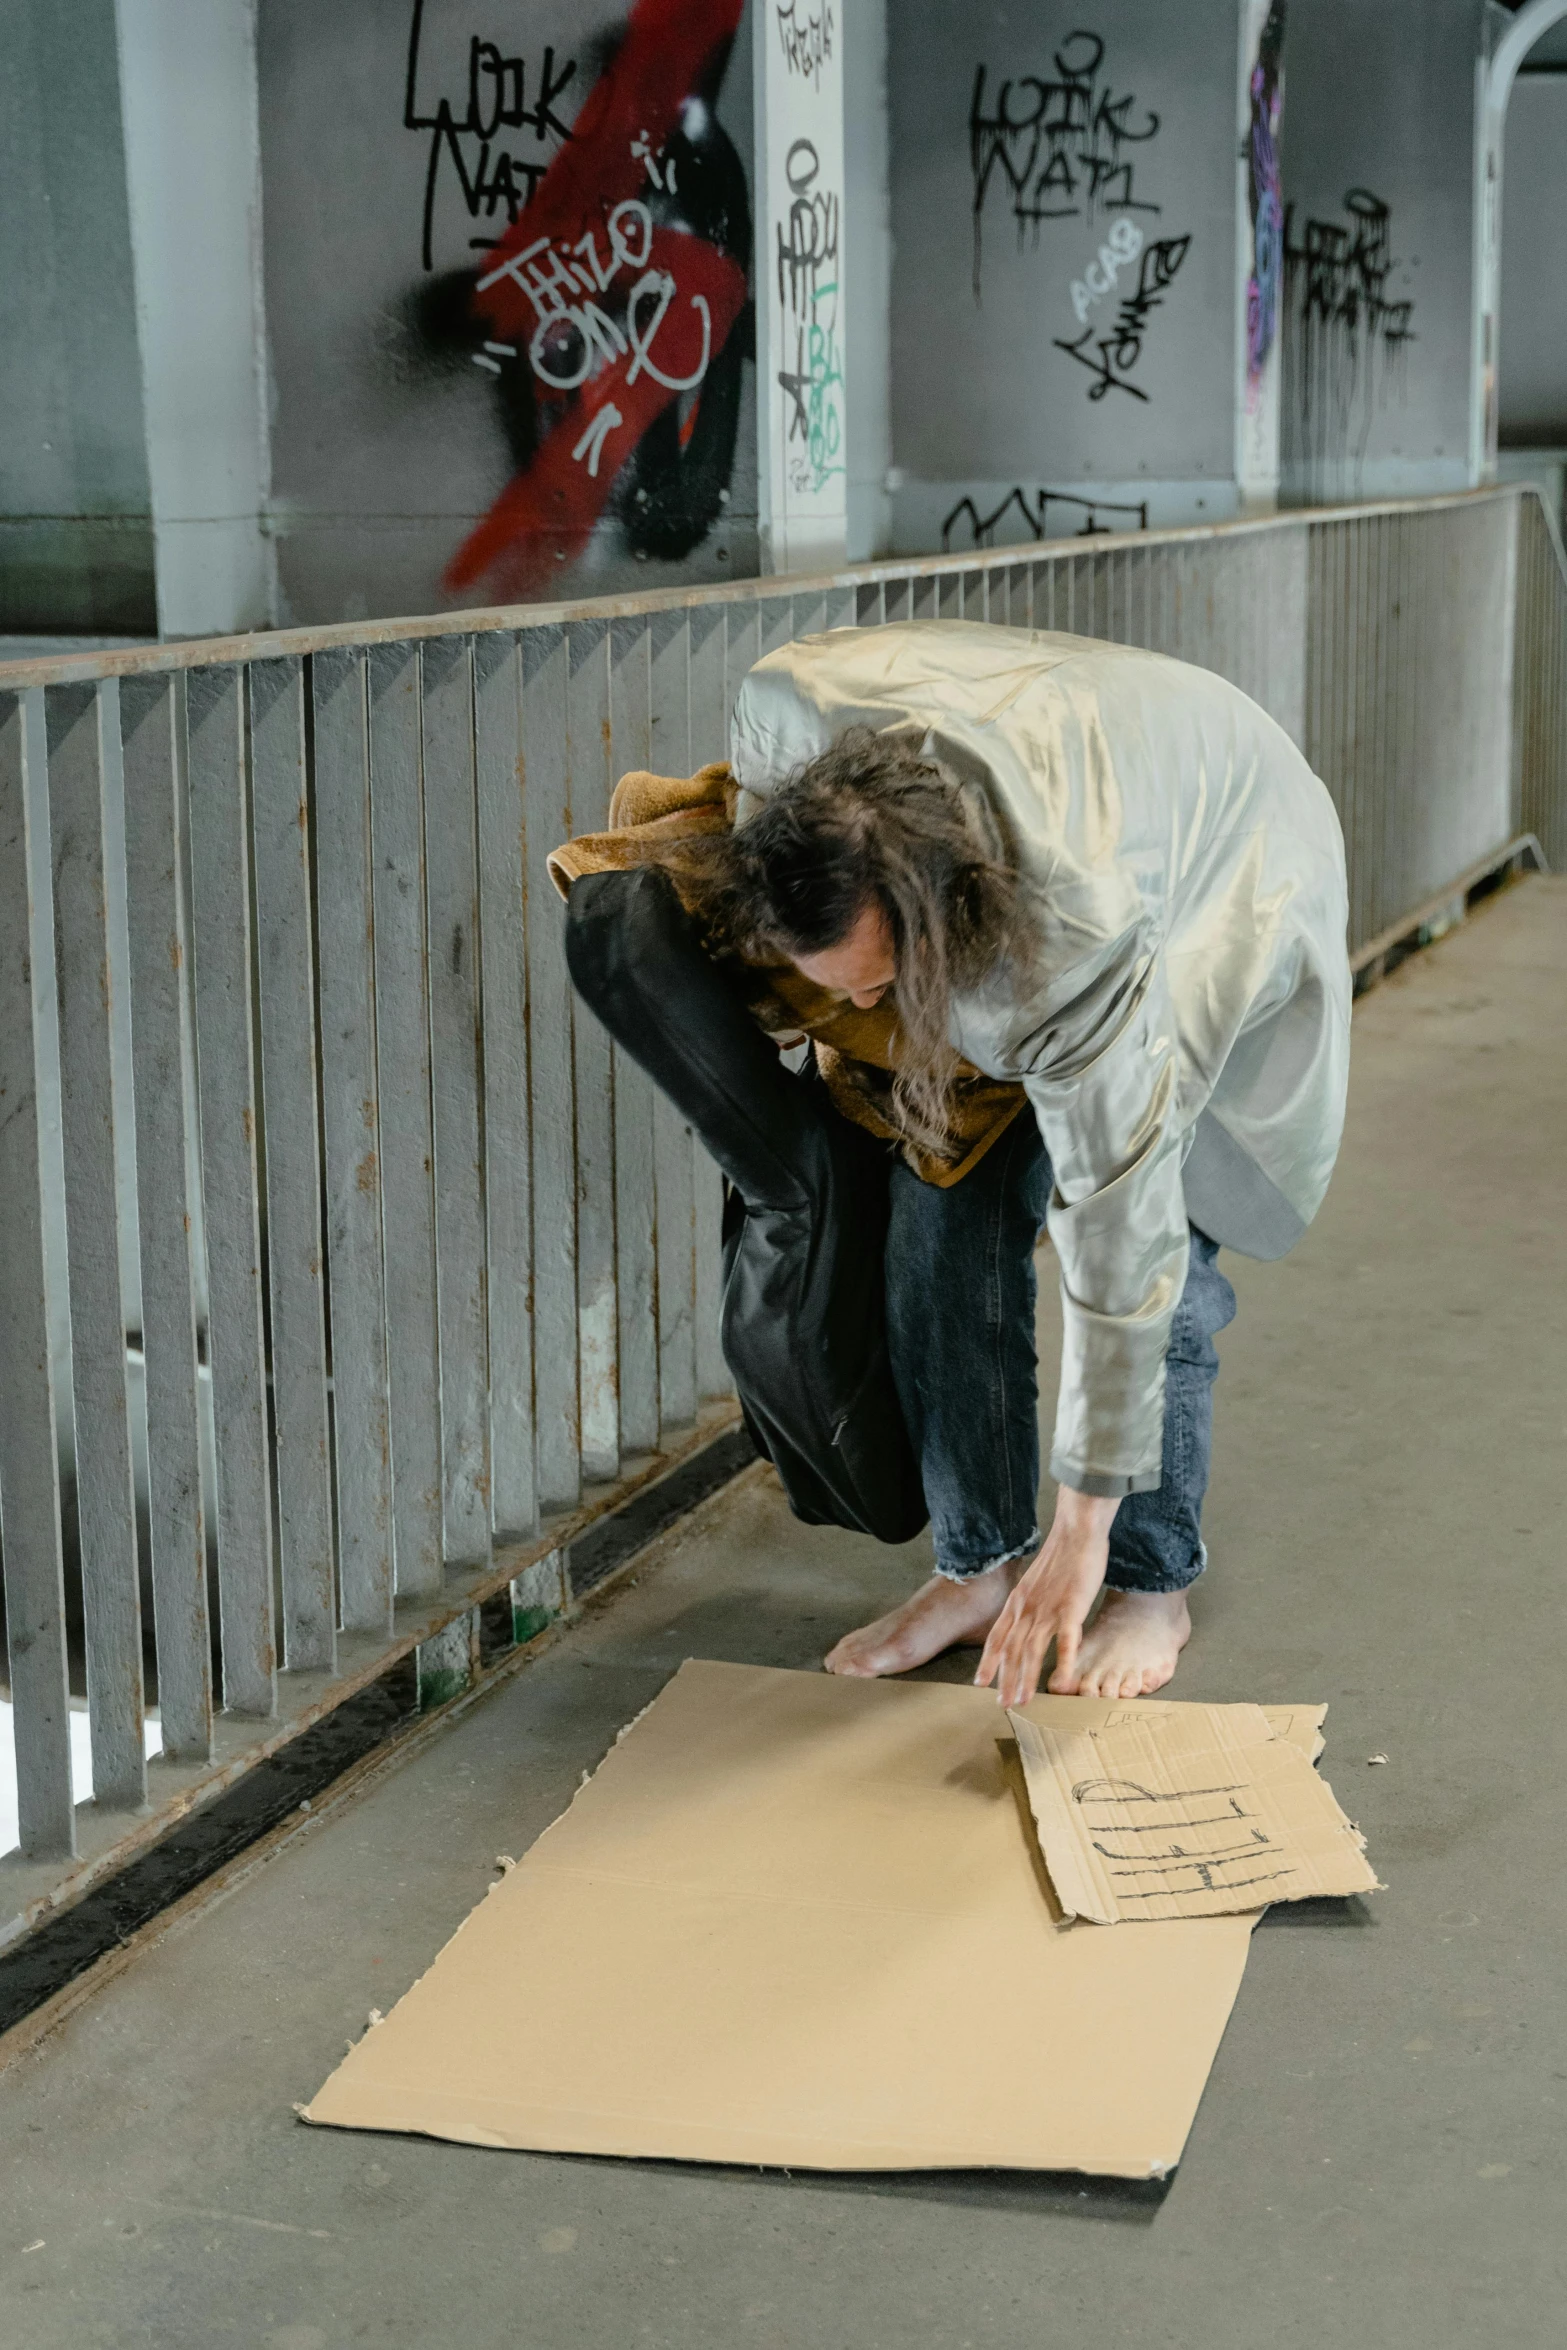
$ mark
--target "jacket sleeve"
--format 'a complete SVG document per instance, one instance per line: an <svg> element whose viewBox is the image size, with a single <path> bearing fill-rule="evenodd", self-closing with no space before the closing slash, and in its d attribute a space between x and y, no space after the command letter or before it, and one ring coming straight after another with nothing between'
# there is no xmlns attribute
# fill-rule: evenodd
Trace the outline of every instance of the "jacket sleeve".
<svg viewBox="0 0 1567 2350"><path fill-rule="evenodd" d="M1051 1472L1056 1481L1093 1495L1117 1497L1158 1487L1162 1472L1165 1360L1172 1318L1185 1285L1188 1251L1181 1139L1175 1122L1176 1039L1162 952L1138 929L1109 949L1087 990L1019 1041L1021 1073L1052 1164L1053 1190L1046 1223L1059 1261L1064 1329L1060 1387Z"/></svg>

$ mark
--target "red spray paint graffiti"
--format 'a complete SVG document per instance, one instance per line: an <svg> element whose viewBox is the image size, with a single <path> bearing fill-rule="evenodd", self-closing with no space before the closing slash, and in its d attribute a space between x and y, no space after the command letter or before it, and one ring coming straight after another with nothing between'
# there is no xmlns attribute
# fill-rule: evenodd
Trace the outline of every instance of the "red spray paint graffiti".
<svg viewBox="0 0 1567 2350"><path fill-rule="evenodd" d="M703 102L692 94L713 84L738 25L741 0L636 0L621 42L535 192L478 277L472 305L491 330L485 352L528 366L541 425L535 453L452 558L444 583L455 594L484 581L502 598L535 597L586 544L623 465L673 403L683 402L678 429L682 446L691 438L709 369L726 344L747 300L746 272L734 255L696 233L684 217L676 172L681 153L700 131Z"/></svg>

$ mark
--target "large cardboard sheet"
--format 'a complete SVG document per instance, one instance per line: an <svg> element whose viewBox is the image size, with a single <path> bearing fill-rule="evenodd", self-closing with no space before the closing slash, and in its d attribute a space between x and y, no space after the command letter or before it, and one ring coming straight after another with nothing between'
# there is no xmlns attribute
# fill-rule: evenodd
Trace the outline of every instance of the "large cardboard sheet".
<svg viewBox="0 0 1567 2350"><path fill-rule="evenodd" d="M992 1694L960 1686L865 1681L696 1661L685 1665L533 1849L497 1883L390 2016L366 2034L304 2113L308 2121L513 2148L846 2170L1003 2166L1157 2178L1178 2161L1243 1972L1253 1918L1233 1916L1154 1922L1123 1934L1063 1922L1041 1862L1014 1746ZM1044 1696L1027 1711L1041 1724L1094 1727L1136 1707ZM1321 1712L1279 1709L1269 1717L1312 1752Z"/></svg>

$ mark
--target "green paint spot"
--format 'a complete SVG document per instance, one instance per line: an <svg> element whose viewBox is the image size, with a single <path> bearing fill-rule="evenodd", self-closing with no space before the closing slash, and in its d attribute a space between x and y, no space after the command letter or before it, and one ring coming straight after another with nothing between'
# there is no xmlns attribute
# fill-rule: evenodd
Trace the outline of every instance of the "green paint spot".
<svg viewBox="0 0 1567 2350"><path fill-rule="evenodd" d="M521 1645L538 1636L553 1620L555 1611L547 1607L536 1606L527 1608L513 1608L513 1636L516 1644Z"/></svg>
<svg viewBox="0 0 1567 2350"><path fill-rule="evenodd" d="M437 1668L421 1675L419 1685L419 1702L421 1711L432 1710L448 1702L468 1688L470 1680L468 1672L460 1668Z"/></svg>

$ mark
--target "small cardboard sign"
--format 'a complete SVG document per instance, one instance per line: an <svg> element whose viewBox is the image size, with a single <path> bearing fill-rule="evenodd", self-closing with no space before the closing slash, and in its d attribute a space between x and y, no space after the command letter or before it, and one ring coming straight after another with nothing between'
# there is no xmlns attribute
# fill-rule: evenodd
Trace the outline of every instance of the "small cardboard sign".
<svg viewBox="0 0 1567 2350"><path fill-rule="evenodd" d="M1361 1838L1300 1746L1279 1734L1256 1705L1189 1705L1115 1714L1103 1727L1078 1729L1047 1725L1010 1711L1042 1854L1064 1915L1103 1924L1209 1916L1257 1910L1277 1902L1378 1890Z"/></svg>

